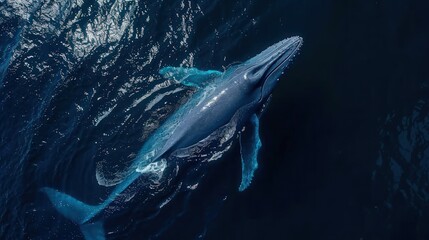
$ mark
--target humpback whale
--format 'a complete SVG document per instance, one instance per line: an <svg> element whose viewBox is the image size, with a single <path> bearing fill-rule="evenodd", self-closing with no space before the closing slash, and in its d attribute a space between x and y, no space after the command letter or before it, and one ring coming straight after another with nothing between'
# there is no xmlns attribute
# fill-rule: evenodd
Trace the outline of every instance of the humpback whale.
<svg viewBox="0 0 429 240"><path fill-rule="evenodd" d="M269 47L254 57L242 63L230 67L223 72L212 70L205 71L194 68L164 67L158 72L165 78L171 79L187 86L194 87L196 91L188 101L168 118L148 139L143 145L130 168L130 172L112 191L104 201L97 205L89 205L67 194L55 189L47 187L41 188L57 211L80 227L85 239L105 239L103 223L107 218L127 208L128 201L120 197L123 192L130 188L138 188L138 180L150 173L162 173L168 164L168 157L178 150L195 145L217 130L228 124L234 126L234 134L239 138L242 168L242 176L239 191L245 190L250 184L258 164L257 158L261 143L259 136L259 119L263 108L280 77L300 48L303 41L301 37L294 36L283 40Z"/></svg>

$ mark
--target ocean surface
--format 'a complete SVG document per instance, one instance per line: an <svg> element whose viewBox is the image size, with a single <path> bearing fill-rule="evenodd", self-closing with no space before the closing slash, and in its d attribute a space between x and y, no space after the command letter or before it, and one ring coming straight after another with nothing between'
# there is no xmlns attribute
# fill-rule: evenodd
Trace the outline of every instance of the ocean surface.
<svg viewBox="0 0 429 240"><path fill-rule="evenodd" d="M217 151L210 161L189 160L180 175L172 176L170 186L155 192L145 190L144 202L105 222L106 239L380 239L429 239L429 3L424 1L384 0L351 1L257 0L203 0L199 1L171 0L138 1L134 0L0 0L0 239L83 239L78 226L60 215L39 188L46 187L56 188L90 204L99 204L126 175L126 171L145 141L174 111L191 97L195 90L162 78L157 72L164 66L192 67L222 71L232 64L244 61L284 38L299 35L305 40L300 53L282 77L261 120L262 146L258 168L250 188L243 192L238 191L241 176L240 153L237 141Z"/></svg>

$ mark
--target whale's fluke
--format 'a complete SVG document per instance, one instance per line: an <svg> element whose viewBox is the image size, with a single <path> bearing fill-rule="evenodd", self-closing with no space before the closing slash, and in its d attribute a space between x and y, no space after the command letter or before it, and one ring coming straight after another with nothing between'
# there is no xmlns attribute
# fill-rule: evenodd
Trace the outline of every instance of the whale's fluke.
<svg viewBox="0 0 429 240"><path fill-rule="evenodd" d="M64 193L63 193L51 188L45 187L40 190L45 193L48 197L57 211L59 212L65 217L69 219L75 223L80 225L80 228L86 240L103 240L105 239L103 226L102 222L87 223L91 216L95 215L99 211L99 207L86 204Z"/></svg>
<svg viewBox="0 0 429 240"><path fill-rule="evenodd" d="M86 240L105 240L105 234L103 224L102 222L97 222L93 223L89 223L81 225L80 224L80 228Z"/></svg>

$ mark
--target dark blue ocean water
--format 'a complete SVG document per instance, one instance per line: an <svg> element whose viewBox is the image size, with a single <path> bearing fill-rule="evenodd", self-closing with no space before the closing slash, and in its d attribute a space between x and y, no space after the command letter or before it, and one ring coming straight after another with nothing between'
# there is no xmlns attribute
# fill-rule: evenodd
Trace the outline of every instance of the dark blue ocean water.
<svg viewBox="0 0 429 240"><path fill-rule="evenodd" d="M184 168L183 175L171 180L173 187L152 195L123 214L104 223L108 239L422 239L429 239L429 46L429 5L423 1L299 1L291 0L213 1L63 0L0 0L0 191L0 239L82 239L79 228L56 212L40 188L53 187L91 204L99 204L123 177L124 173L147 138L176 109L192 95L193 89L182 88L161 78L157 70L168 65L223 70L231 64L244 61L276 42L289 36L298 35L304 38L302 50L279 83L261 122L262 149L258 169L250 189L238 193L241 172L239 149L236 143L219 159L203 166L194 162Z"/></svg>

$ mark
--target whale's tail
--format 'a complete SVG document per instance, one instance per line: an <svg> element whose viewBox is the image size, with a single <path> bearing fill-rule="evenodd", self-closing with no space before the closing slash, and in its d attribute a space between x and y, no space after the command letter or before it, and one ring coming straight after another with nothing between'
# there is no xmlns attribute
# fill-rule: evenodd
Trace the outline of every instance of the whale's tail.
<svg viewBox="0 0 429 240"><path fill-rule="evenodd" d="M54 206L56 210L64 216L80 226L80 228L86 240L104 240L105 238L104 230L102 222L88 222L92 217L100 211L100 206L94 206L86 204L64 193L63 193L51 188L45 187L40 190L45 193Z"/></svg>

